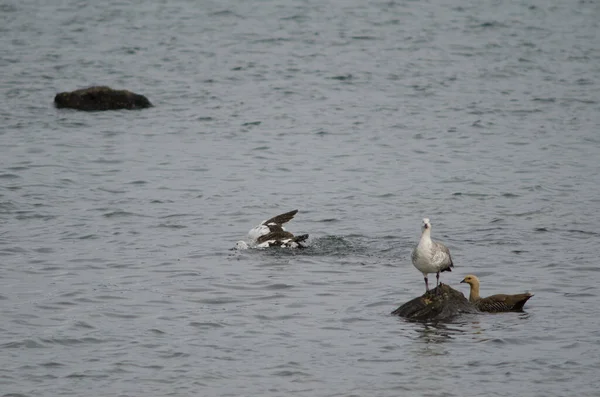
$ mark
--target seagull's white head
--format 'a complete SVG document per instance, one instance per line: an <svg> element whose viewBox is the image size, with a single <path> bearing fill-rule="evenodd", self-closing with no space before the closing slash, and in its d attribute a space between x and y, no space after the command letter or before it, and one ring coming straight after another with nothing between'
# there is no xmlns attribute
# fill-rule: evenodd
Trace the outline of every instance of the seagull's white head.
<svg viewBox="0 0 600 397"><path fill-rule="evenodd" d="M234 249L239 250L244 250L249 248L248 244L244 241L238 241L235 246Z"/></svg>
<svg viewBox="0 0 600 397"><path fill-rule="evenodd" d="M424 231L428 229L431 229L431 224L429 218L423 218L422 229L422 231Z"/></svg>

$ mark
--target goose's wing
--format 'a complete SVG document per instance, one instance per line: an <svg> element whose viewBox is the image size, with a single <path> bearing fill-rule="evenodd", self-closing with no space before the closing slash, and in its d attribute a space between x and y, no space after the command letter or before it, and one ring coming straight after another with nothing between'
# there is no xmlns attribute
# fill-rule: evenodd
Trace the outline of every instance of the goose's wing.
<svg viewBox="0 0 600 397"><path fill-rule="evenodd" d="M479 310L489 312L521 311L524 305L533 295L529 293L524 293L522 294L509 295L503 294L499 294L480 299L480 300L475 303Z"/></svg>

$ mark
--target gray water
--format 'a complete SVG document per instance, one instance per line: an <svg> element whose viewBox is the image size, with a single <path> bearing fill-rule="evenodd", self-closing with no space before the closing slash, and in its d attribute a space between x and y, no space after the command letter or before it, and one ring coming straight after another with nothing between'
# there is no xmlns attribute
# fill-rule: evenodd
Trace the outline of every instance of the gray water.
<svg viewBox="0 0 600 397"><path fill-rule="evenodd" d="M4 1L0 6L0 321L0 396L17 396L599 396L600 314L598 303L600 223L600 9L596 1L275 1L58 2ZM456 267L441 280L468 294L460 279L473 272L482 279L482 294L535 292L524 313L466 316L441 324L410 323L389 313L425 290L422 276L410 263L410 251L419 238L422 217L431 217L434 237L450 247ZM53 108L54 94L92 85L107 85L145 94L156 106L148 110L87 113ZM300 210L288 230L312 235L305 251L230 251L258 221L296 208Z"/></svg>

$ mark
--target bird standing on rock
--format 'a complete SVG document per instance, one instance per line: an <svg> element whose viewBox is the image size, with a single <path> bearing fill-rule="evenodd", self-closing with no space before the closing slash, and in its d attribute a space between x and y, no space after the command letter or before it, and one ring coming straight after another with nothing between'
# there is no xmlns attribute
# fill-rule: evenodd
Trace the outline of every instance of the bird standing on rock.
<svg viewBox="0 0 600 397"><path fill-rule="evenodd" d="M426 286L426 291L429 291L427 274L432 273L436 273L436 288L439 284L440 272L450 271L454 265L448 248L443 244L436 241L432 241L431 236L431 224L429 218L423 218L422 231L421 239L412 252L412 263L417 269L423 273Z"/></svg>

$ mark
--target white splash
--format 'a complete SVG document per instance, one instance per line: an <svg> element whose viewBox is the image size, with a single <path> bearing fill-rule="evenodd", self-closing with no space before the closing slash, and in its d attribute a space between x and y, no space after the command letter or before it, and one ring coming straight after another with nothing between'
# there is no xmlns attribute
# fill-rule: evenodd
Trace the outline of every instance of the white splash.
<svg viewBox="0 0 600 397"><path fill-rule="evenodd" d="M235 246L234 249L237 250L243 250L248 249L250 248L248 244L244 241L238 241Z"/></svg>

